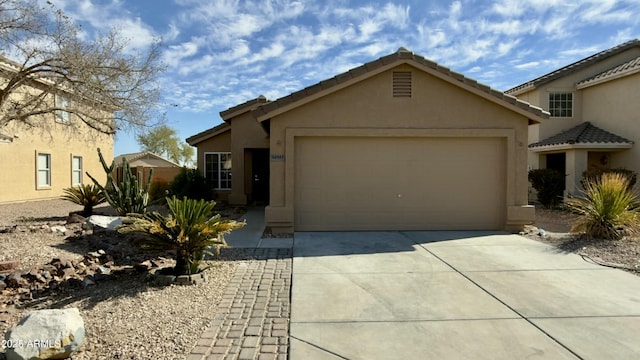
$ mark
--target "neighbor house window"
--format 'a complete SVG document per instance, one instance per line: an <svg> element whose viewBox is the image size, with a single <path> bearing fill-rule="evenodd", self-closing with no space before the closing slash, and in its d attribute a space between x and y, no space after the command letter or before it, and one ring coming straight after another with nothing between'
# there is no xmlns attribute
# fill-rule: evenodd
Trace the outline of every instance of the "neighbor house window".
<svg viewBox="0 0 640 360"><path fill-rule="evenodd" d="M65 109L68 109L70 105L69 99L63 96L57 95L55 97L55 107L59 109L55 111L55 115L56 121L64 123L68 123L70 119L70 113Z"/></svg>
<svg viewBox="0 0 640 360"><path fill-rule="evenodd" d="M71 176L72 182L72 186L78 185L82 184L82 172L83 166L82 157L78 156L72 156L72 171Z"/></svg>
<svg viewBox="0 0 640 360"><path fill-rule="evenodd" d="M573 93L549 93L549 112L552 117L572 117L573 101Z"/></svg>
<svg viewBox="0 0 640 360"><path fill-rule="evenodd" d="M225 152L219 152L215 153L205 153L205 178L212 183L215 189L231 189L231 153Z"/></svg>
<svg viewBox="0 0 640 360"><path fill-rule="evenodd" d="M37 185L39 188L46 187L51 187L51 154L39 153L37 155Z"/></svg>

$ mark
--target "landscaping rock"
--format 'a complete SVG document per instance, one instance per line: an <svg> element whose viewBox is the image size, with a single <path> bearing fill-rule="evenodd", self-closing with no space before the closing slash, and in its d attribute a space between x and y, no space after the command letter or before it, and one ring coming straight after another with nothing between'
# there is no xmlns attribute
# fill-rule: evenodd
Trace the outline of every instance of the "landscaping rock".
<svg viewBox="0 0 640 360"><path fill-rule="evenodd" d="M68 217L67 218L67 224L82 223L86 222L86 218L79 214L75 213L70 213Z"/></svg>
<svg viewBox="0 0 640 360"><path fill-rule="evenodd" d="M13 345L6 348L6 360L39 359L64 359L69 357L77 351L84 341L85 333L84 323L77 307L67 309L51 309L31 311L14 327L5 334L6 345Z"/></svg>
<svg viewBox="0 0 640 360"><path fill-rule="evenodd" d="M20 261L3 261L5 262L0 262L0 273L3 272L10 272L15 269L19 268L20 264Z"/></svg>
<svg viewBox="0 0 640 360"><path fill-rule="evenodd" d="M122 217L118 217L98 215L91 215L87 220L82 226L84 230L89 230L93 229L94 231L98 230L109 231L115 231L118 226L122 224ZM88 223L88 227L84 225Z"/></svg>
<svg viewBox="0 0 640 360"><path fill-rule="evenodd" d="M52 226L49 228L51 232L56 233L60 233L64 235L66 235L67 231L68 231L66 227L61 225L54 225L56 226Z"/></svg>

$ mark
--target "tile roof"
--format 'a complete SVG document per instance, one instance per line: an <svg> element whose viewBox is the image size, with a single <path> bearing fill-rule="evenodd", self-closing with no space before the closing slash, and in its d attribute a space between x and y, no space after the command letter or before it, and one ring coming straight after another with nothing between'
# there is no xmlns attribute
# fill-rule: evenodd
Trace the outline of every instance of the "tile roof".
<svg viewBox="0 0 640 360"><path fill-rule="evenodd" d="M541 141L536 143L530 144L528 148L533 148L546 146L561 145L586 144L617 144L628 145L633 144L633 142L621 136L611 133L593 125L589 122L584 122L579 125Z"/></svg>
<svg viewBox="0 0 640 360"><path fill-rule="evenodd" d="M444 78L461 86L474 88L486 94L488 98L502 102L506 105L510 105L539 118L548 118L549 114L540 108L483 84L425 58L401 47L396 52L367 63L343 73L280 98L274 101L268 102L251 111L258 120L265 120L271 112L288 105L292 104L319 93L336 87L347 82L360 78L384 67L395 64L408 63L433 70Z"/></svg>
<svg viewBox="0 0 640 360"><path fill-rule="evenodd" d="M114 157L114 161L117 167L122 163L122 159L125 158L129 163L139 159L147 157L151 157L156 159L165 161L179 167L180 165L177 164L160 156L147 151L142 152L123 154Z"/></svg>
<svg viewBox="0 0 640 360"><path fill-rule="evenodd" d="M231 130L231 124L224 122L214 127L189 137L186 140L187 143L192 146L218 134Z"/></svg>
<svg viewBox="0 0 640 360"><path fill-rule="evenodd" d="M219 113L221 117L225 121L235 116L240 115L236 112L241 111L243 112L248 111L257 106L269 102L264 95L259 95L257 98L249 100L241 104L234 106Z"/></svg>
<svg viewBox="0 0 640 360"><path fill-rule="evenodd" d="M578 88L582 88L586 87L617 78L640 72L640 56L615 67L605 71L590 78L586 79L582 81L577 84Z"/></svg>
<svg viewBox="0 0 640 360"><path fill-rule="evenodd" d="M532 80L505 91L506 94L514 93L532 87L534 88L579 70L597 62L623 52L631 48L640 46L640 39L635 39L605 50L583 59Z"/></svg>

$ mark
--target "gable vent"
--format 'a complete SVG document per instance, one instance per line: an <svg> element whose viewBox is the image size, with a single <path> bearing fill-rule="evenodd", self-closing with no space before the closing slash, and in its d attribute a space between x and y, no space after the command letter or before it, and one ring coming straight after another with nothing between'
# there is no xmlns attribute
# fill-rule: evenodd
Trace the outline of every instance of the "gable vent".
<svg viewBox="0 0 640 360"><path fill-rule="evenodd" d="M410 98L412 95L412 73L409 71L401 71L397 72L393 72L393 97L406 97Z"/></svg>

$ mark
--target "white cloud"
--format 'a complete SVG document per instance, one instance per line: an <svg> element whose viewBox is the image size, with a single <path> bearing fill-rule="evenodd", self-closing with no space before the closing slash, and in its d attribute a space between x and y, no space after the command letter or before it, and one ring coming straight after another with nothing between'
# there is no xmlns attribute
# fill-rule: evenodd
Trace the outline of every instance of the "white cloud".
<svg viewBox="0 0 640 360"><path fill-rule="evenodd" d="M530 62L514 65L515 68L520 69L528 69L538 67L540 64L541 63L537 61L534 61Z"/></svg>

